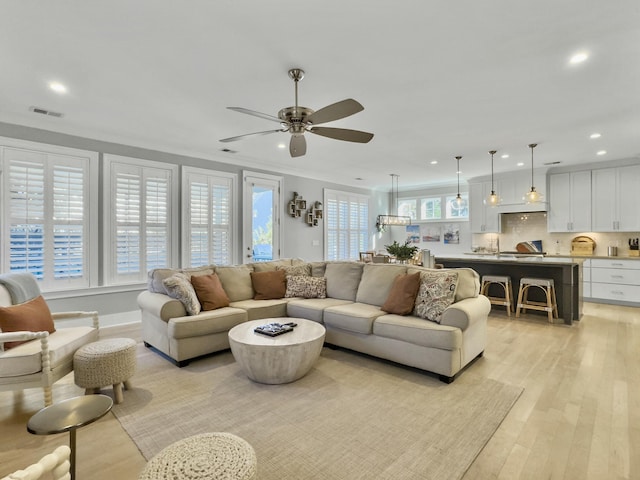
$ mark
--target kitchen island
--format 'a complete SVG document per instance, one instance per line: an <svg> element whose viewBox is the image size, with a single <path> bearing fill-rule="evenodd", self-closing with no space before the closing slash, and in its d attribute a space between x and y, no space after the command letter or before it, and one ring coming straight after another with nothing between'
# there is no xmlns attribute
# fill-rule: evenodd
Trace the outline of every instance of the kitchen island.
<svg viewBox="0 0 640 480"><path fill-rule="evenodd" d="M520 278L527 277L549 278L554 280L556 293L559 318L563 320L565 324L571 325L573 320L579 320L582 313L582 259L556 258L543 256L490 254L462 254L447 256L436 256L436 263L441 264L446 268L468 267L474 269L480 276L487 275L510 275L514 290L514 297L517 301ZM537 300L543 300L542 296L536 299L537 289L531 289L530 298Z"/></svg>

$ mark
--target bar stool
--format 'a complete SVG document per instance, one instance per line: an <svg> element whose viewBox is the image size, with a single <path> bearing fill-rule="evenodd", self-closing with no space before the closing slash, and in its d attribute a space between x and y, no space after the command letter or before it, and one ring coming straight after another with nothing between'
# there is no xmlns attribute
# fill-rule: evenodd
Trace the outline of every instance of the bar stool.
<svg viewBox="0 0 640 480"><path fill-rule="evenodd" d="M487 296L491 304L505 306L509 318L513 310L514 306L512 301L513 297L511 279L509 276L488 275L483 275L482 278L481 294ZM488 294L489 288L491 284L497 284L503 287L504 293L504 297L490 296Z"/></svg>
<svg viewBox="0 0 640 480"><path fill-rule="evenodd" d="M516 312L516 317L519 317L521 308L524 314L527 309L546 311L548 315L549 322L552 323L554 318L558 318L558 313L556 296L554 283L554 279L534 278L521 278ZM546 302L533 301L528 299L528 295L530 287L536 287L540 289L544 292L546 298Z"/></svg>

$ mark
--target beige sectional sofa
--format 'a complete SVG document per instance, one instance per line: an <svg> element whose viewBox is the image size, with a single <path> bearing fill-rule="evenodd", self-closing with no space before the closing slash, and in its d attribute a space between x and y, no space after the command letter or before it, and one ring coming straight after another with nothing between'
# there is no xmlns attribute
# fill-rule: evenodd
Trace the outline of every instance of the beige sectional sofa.
<svg viewBox="0 0 640 480"><path fill-rule="evenodd" d="M479 295L479 276L471 269L432 270L410 265L366 264L355 262L311 262L310 267L312 277L322 277L326 283L326 298L285 298L255 300L251 273L270 271L303 265L303 260L288 260L262 262L238 266L211 266L180 271L189 276L216 273L230 301L228 306L188 316L184 303L167 295L164 283L176 270L161 269L149 272L149 290L141 293L137 299L142 313L142 333L145 344L156 349L180 366L199 356L229 348L228 332L233 326L249 320L283 317L303 318L322 323L326 329L326 343L436 373L445 382L450 383L459 371L484 352L486 341L486 328L490 305L486 297ZM451 294L453 303L445 307L438 318L439 323L413 315L402 315L387 313L381 309L399 275L420 272L422 279L449 273L456 281ZM429 287L422 284L421 289Z"/></svg>

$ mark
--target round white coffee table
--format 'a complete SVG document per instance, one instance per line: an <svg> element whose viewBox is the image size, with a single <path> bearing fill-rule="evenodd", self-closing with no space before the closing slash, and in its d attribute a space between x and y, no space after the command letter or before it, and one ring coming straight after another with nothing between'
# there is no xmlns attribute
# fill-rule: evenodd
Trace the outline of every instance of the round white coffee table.
<svg viewBox="0 0 640 480"><path fill-rule="evenodd" d="M324 342L325 328L319 323L299 318L268 318L243 323L232 328L229 332L229 340L232 353L236 360L250 379L260 383L271 384L280 384L292 382L306 375L318 359ZM274 337L267 336L253 331L258 326L273 322L284 323L293 322L297 324L293 331Z"/></svg>

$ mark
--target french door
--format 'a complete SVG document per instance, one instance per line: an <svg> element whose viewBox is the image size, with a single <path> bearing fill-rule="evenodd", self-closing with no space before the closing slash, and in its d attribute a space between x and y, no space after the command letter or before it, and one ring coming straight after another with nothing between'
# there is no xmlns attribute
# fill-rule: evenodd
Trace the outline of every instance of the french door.
<svg viewBox="0 0 640 480"><path fill-rule="evenodd" d="M280 258L280 231L281 191L282 177L246 171L243 174L243 240L242 263L273 260Z"/></svg>

